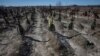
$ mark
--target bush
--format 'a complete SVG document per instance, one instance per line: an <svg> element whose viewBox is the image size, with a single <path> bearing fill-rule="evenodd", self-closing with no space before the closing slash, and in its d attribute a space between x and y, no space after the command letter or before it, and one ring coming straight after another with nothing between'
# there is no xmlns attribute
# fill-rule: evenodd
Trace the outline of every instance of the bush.
<svg viewBox="0 0 100 56"><path fill-rule="evenodd" d="M55 31L55 25L53 24L51 24L49 28L50 31Z"/></svg>
<svg viewBox="0 0 100 56"><path fill-rule="evenodd" d="M68 27L69 30L72 30L73 28L73 23L72 20Z"/></svg>
<svg viewBox="0 0 100 56"><path fill-rule="evenodd" d="M92 31L93 30L95 30L96 26L96 20L95 18L91 26Z"/></svg>

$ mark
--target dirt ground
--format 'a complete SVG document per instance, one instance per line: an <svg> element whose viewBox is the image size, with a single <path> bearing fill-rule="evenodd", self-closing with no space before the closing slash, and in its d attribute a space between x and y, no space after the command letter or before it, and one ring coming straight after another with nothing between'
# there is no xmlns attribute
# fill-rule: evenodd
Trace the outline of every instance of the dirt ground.
<svg viewBox="0 0 100 56"><path fill-rule="evenodd" d="M76 8L65 8L59 9L51 8L27 7L0 7L0 56L100 56L100 7L93 7L92 11L91 8L92 7L86 7L83 9L81 9L85 7Z"/></svg>

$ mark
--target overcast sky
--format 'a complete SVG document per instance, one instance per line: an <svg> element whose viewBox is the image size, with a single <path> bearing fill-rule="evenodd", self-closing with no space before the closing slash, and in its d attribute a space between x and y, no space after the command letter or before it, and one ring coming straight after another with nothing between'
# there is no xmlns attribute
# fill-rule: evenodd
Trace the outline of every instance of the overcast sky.
<svg viewBox="0 0 100 56"><path fill-rule="evenodd" d="M33 5L31 6L36 5L51 5L49 4L54 5L55 5L60 1L62 5L75 5L73 4L82 5L100 5L100 0L0 0L0 5L13 6L22 6Z"/></svg>

